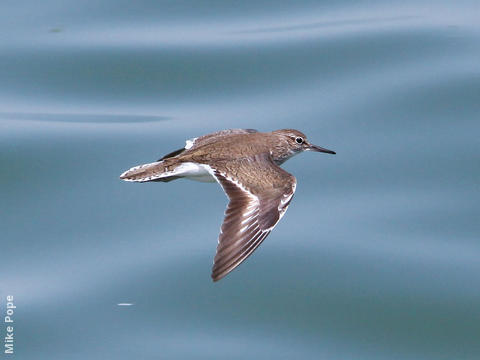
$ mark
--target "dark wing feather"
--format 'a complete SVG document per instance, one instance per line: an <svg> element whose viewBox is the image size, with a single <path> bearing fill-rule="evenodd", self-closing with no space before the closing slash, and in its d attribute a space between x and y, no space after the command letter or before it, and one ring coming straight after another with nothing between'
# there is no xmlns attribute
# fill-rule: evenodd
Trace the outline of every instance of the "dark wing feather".
<svg viewBox="0 0 480 360"><path fill-rule="evenodd" d="M169 158L174 157L180 154L185 151L185 148L181 148L181 149L176 150L170 153L169 153L161 158L156 161L161 161L166 159Z"/></svg>
<svg viewBox="0 0 480 360"><path fill-rule="evenodd" d="M266 238L285 212L294 194L296 181L293 176L279 167L273 162L267 153L253 158L245 158L218 164L214 170L215 176L230 200L225 213L224 221L222 225L212 272L212 280L218 281L243 262L262 242Z"/></svg>

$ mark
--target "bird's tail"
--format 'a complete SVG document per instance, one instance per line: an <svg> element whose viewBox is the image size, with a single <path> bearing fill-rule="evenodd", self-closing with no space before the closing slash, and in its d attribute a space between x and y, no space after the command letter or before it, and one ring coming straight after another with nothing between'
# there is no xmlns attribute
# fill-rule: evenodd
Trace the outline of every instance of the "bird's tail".
<svg viewBox="0 0 480 360"><path fill-rule="evenodd" d="M178 165L168 159L165 160L151 163L144 164L137 166L131 168L120 175L120 179L127 181L136 182L161 181L167 182L178 178L173 175L174 170Z"/></svg>

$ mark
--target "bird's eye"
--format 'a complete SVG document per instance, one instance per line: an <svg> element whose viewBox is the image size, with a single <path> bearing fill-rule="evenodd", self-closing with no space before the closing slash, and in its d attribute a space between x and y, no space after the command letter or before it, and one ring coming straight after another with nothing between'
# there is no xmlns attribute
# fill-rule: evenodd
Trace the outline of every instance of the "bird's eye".
<svg viewBox="0 0 480 360"><path fill-rule="evenodd" d="M304 140L302 137L298 137L295 139L296 143L301 144L305 141Z"/></svg>

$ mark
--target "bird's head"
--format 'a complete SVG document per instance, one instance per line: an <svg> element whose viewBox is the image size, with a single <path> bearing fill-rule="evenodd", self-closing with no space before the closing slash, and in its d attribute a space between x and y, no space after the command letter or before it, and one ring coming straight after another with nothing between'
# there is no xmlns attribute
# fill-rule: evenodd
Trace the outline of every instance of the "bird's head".
<svg viewBox="0 0 480 360"><path fill-rule="evenodd" d="M294 155L304 151L309 151L322 152L331 154L335 154L335 152L331 150L312 144L307 140L306 135L299 131L294 129L283 129L271 132L274 134L278 141L275 147L275 151L272 155L276 161L281 163L289 158Z"/></svg>

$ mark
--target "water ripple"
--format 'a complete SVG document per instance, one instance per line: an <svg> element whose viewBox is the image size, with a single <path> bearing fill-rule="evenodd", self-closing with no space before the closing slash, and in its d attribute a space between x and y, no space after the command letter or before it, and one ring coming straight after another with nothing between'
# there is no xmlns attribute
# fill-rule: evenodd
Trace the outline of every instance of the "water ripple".
<svg viewBox="0 0 480 360"><path fill-rule="evenodd" d="M100 114L56 113L24 113L4 112L0 112L0 120L22 120L46 122L85 123L91 123L106 124L110 123L114 124L119 123L134 123L155 122L171 120L171 118L162 116L144 115L134 114L130 115L122 114Z"/></svg>
<svg viewBox="0 0 480 360"><path fill-rule="evenodd" d="M2 299L6 290L18 299L18 358L45 359L55 356L67 359L245 358L412 359L479 359L479 305L478 178L480 80L479 1L408 1L391 5L376 1L186 1L126 1L26 1L0 4L0 184ZM296 194L288 213L258 252L230 276L214 285L208 277L226 199L218 186L177 181L166 184L132 184L119 181L118 174L131 166L156 159L183 145L185 139L215 130L236 127L271 129L294 126L306 132L313 142L338 150L335 158L310 153L294 158L283 166L299 180Z"/></svg>

